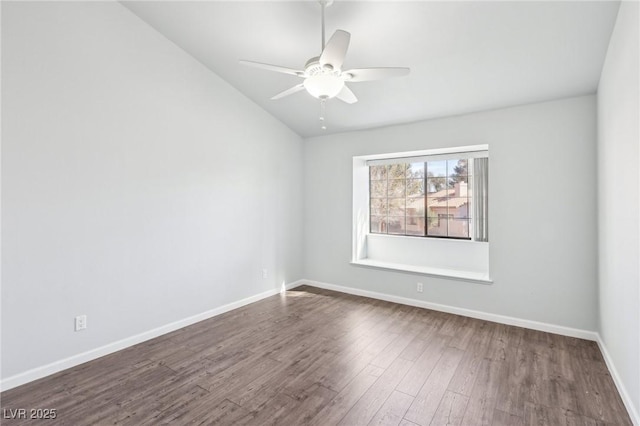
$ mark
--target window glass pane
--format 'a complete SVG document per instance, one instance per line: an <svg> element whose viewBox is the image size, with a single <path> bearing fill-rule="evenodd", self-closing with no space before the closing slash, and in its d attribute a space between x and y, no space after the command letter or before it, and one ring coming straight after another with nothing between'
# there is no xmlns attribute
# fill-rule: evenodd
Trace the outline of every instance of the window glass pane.
<svg viewBox="0 0 640 426"><path fill-rule="evenodd" d="M461 188L466 189L466 183L468 178L467 161L466 159L462 159L458 160L448 160L448 186L451 188L456 190L455 196L460 196L457 191Z"/></svg>
<svg viewBox="0 0 640 426"><path fill-rule="evenodd" d="M371 182L370 180L370 196L373 198L386 197L387 195L387 180L379 181L372 180Z"/></svg>
<svg viewBox="0 0 640 426"><path fill-rule="evenodd" d="M446 178L442 177L443 178L427 178L427 190L431 197L432 196L446 189ZM444 192L438 195L444 196L447 194Z"/></svg>
<svg viewBox="0 0 640 426"><path fill-rule="evenodd" d="M370 204L371 214L373 215L377 215L386 216L388 213L387 209L388 207L388 202L386 198L378 198L374 199L371 199Z"/></svg>
<svg viewBox="0 0 640 426"><path fill-rule="evenodd" d="M407 179L406 184L406 193L407 197L422 196L424 195L424 185L425 181L422 179Z"/></svg>
<svg viewBox="0 0 640 426"><path fill-rule="evenodd" d="M406 212L407 216L424 216L425 208L425 200L422 196L418 198L406 198Z"/></svg>
<svg viewBox="0 0 640 426"><path fill-rule="evenodd" d="M417 217L411 216L406 216L406 235L425 236L425 220L424 216Z"/></svg>
<svg viewBox="0 0 640 426"><path fill-rule="evenodd" d="M404 179L405 177L408 164L404 163L400 163L402 164L393 164L386 166L388 167L387 171L388 177L387 175L388 179Z"/></svg>
<svg viewBox="0 0 640 426"><path fill-rule="evenodd" d="M454 159L452 160L447 160L447 175L452 178L460 176L467 176L468 172L468 159Z"/></svg>
<svg viewBox="0 0 640 426"><path fill-rule="evenodd" d="M373 180L385 180L387 177L387 167L386 165L383 165L379 166L370 166L370 179Z"/></svg>
<svg viewBox="0 0 640 426"><path fill-rule="evenodd" d="M469 219L449 219L448 222L448 236L452 237L461 238L469 238Z"/></svg>
<svg viewBox="0 0 640 426"><path fill-rule="evenodd" d="M396 199L389 199L389 215L394 216L403 216L405 211L405 199L403 198L400 198Z"/></svg>
<svg viewBox="0 0 640 426"><path fill-rule="evenodd" d="M433 217L437 218L439 214L447 214L447 198L427 198L427 217Z"/></svg>
<svg viewBox="0 0 640 426"><path fill-rule="evenodd" d="M462 176L456 175L452 175L454 176L449 176L448 180L450 188L451 187L453 187L456 183L461 182L467 183L469 178L470 177L466 175Z"/></svg>
<svg viewBox="0 0 640 426"><path fill-rule="evenodd" d="M406 183L405 179L389 179L388 182L388 196L392 198L395 197L405 197L405 191Z"/></svg>
<svg viewBox="0 0 640 426"><path fill-rule="evenodd" d="M469 213L469 209L468 200L466 197L462 198L459 197L455 198L448 198L448 208L447 213L455 218L468 218L470 217Z"/></svg>
<svg viewBox="0 0 640 426"><path fill-rule="evenodd" d="M446 159L441 161L430 161L426 163L427 165L426 169L427 171L427 177L446 177L447 167L447 163Z"/></svg>
<svg viewBox="0 0 640 426"><path fill-rule="evenodd" d="M389 216L388 221L388 234L405 234L405 216Z"/></svg>
<svg viewBox="0 0 640 426"><path fill-rule="evenodd" d="M425 163L421 162L422 163L413 163L409 164L409 167L407 171L406 177L409 178L424 178L425 174L424 171L425 167Z"/></svg>
<svg viewBox="0 0 640 426"><path fill-rule="evenodd" d="M468 193L469 187L468 183L464 181L454 182L450 180L452 184L449 196L454 197L466 197Z"/></svg>
<svg viewBox="0 0 640 426"><path fill-rule="evenodd" d="M432 218L428 218L428 224L427 235L432 236L447 236L447 219Z"/></svg>
<svg viewBox="0 0 640 426"><path fill-rule="evenodd" d="M386 216L371 216L370 219L370 232L373 233L387 233L387 229Z"/></svg>

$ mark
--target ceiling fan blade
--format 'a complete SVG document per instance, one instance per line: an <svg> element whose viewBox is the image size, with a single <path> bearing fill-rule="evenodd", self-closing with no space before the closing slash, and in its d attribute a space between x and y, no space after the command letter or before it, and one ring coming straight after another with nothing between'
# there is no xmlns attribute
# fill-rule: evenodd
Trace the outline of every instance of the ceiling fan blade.
<svg viewBox="0 0 640 426"><path fill-rule="evenodd" d="M252 61L240 60L239 62L240 64L254 67L276 72L288 74L297 76L302 77L304 76L304 72L302 71L280 66L261 63Z"/></svg>
<svg viewBox="0 0 640 426"><path fill-rule="evenodd" d="M341 91L336 96L337 99L339 99L348 104L352 104L358 101L358 100L354 93L345 85L344 85Z"/></svg>
<svg viewBox="0 0 640 426"><path fill-rule="evenodd" d="M331 65L336 70L340 70L344 61L350 41L350 33L342 30L336 30L326 45L319 59L320 65Z"/></svg>
<svg viewBox="0 0 640 426"><path fill-rule="evenodd" d="M342 76L346 76L345 81L352 82L358 82L378 80L393 77L397 77L407 75L409 74L410 70L409 68L364 68L362 69L353 69L342 72Z"/></svg>
<svg viewBox="0 0 640 426"><path fill-rule="evenodd" d="M272 97L271 100L276 100L290 95L299 91L304 90L304 86L303 84L299 84L297 85L292 87Z"/></svg>

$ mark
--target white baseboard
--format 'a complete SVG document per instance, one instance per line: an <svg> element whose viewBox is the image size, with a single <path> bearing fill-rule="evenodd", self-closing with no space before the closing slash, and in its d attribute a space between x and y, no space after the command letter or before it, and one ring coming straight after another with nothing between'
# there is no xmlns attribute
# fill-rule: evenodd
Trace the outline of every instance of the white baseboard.
<svg viewBox="0 0 640 426"><path fill-rule="evenodd" d="M598 336L596 332L529 320L462 308L392 295L353 288L306 279L300 282L311 286L361 296L439 311L479 319L536 330L594 341L597 341Z"/></svg>
<svg viewBox="0 0 640 426"><path fill-rule="evenodd" d="M27 371L4 379L0 381L0 390L5 391L21 385L98 358L168 333L241 307L280 293L281 289L272 289L210 310L133 336L78 354ZM300 280L286 285L287 290L301 285L305 282Z"/></svg>
<svg viewBox="0 0 640 426"><path fill-rule="evenodd" d="M640 408L635 406L622 380L621 379L613 361L599 333L596 340L612 378L617 388L623 402L627 410L632 422L636 426L640 426L640 415L638 411Z"/></svg>

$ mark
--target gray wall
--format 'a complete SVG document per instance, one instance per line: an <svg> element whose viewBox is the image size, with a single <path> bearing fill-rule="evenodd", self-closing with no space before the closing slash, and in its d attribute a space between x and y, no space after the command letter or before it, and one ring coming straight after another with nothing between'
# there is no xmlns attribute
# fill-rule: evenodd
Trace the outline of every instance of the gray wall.
<svg viewBox="0 0 640 426"><path fill-rule="evenodd" d="M56 2L34 3L2 2L2 378L7 377L269 290L302 277L302 224L299 212L302 201L302 139L116 2ZM73 332L73 317L88 314L88 330ZM269 269L269 279L262 279L262 267Z"/></svg>
<svg viewBox="0 0 640 426"><path fill-rule="evenodd" d="M305 142L305 277L312 280L508 316L593 331L597 329L596 231L596 108L595 95L384 128L312 138ZM471 145L490 144L490 270L494 283L489 285L350 266L352 229L352 156ZM424 282L424 294L416 293L417 281Z"/></svg>
<svg viewBox="0 0 640 426"><path fill-rule="evenodd" d="M628 393L628 400L635 402L636 421L640 421L640 314L640 181L640 136L639 39L639 4L635 2L622 2L603 69L598 90L598 202L600 333L620 378Z"/></svg>

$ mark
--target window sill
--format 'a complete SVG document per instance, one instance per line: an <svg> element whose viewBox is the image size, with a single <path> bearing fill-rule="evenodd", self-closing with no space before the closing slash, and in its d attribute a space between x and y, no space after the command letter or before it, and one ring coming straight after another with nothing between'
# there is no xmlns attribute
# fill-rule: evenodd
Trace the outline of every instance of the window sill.
<svg viewBox="0 0 640 426"><path fill-rule="evenodd" d="M361 259L349 262L353 265L397 271L407 272L443 278L448 278L485 284L489 284L493 283L487 273L459 270L436 268L403 264L382 261L369 259Z"/></svg>

